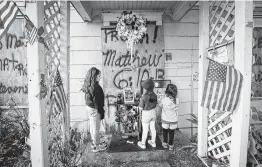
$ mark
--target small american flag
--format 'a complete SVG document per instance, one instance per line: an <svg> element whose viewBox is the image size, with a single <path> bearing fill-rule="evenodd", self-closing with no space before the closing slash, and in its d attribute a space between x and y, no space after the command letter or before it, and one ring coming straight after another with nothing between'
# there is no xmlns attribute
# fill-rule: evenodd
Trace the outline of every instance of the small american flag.
<svg viewBox="0 0 262 167"><path fill-rule="evenodd" d="M13 1L1 0L0 1L0 40L5 34L5 33L9 28L15 19L17 14L19 11L18 7L17 6Z"/></svg>
<svg viewBox="0 0 262 167"><path fill-rule="evenodd" d="M219 63L212 60L209 60L209 64L205 83L204 88L201 104L202 107L204 107L216 110L225 111L234 111L236 108L239 98L242 85L243 77L241 73L237 70L235 68L224 65Z"/></svg>
<svg viewBox="0 0 262 167"><path fill-rule="evenodd" d="M29 43L32 44L34 43L37 37L38 30L34 25L28 18L29 17L25 16L26 20L26 26L25 24L26 30L26 36L28 40Z"/></svg>
<svg viewBox="0 0 262 167"><path fill-rule="evenodd" d="M63 112L66 108L66 96L63 86L60 74L58 70L57 69L54 85L54 91L52 95L54 99L53 108L55 113L59 113Z"/></svg>

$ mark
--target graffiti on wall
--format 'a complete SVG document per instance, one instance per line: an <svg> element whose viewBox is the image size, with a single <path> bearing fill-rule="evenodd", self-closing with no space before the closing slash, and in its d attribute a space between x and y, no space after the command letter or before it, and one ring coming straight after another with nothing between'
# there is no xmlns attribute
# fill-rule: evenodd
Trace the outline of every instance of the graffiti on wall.
<svg viewBox="0 0 262 167"><path fill-rule="evenodd" d="M140 85L141 81L145 80L151 77L157 80L164 79L165 74L164 67L164 39L162 31L162 28L154 25L148 25L148 33L144 37L138 44L134 46L133 53L133 58L131 63L131 54L127 47L125 41L127 40L118 36L116 30L111 28L103 28L102 31L103 61L104 83L104 88L106 92L117 92L123 88L128 87L132 87L136 89L140 89ZM136 69L131 68L132 65L136 67Z"/></svg>
<svg viewBox="0 0 262 167"><path fill-rule="evenodd" d="M260 29L255 28L253 31L253 44L252 55L253 53L252 62L252 87L251 85L252 92L252 96L255 97L262 97L262 61L261 63L262 55L262 30Z"/></svg>
<svg viewBox="0 0 262 167"><path fill-rule="evenodd" d="M27 66L26 51L26 47L23 41L24 37L23 28L16 28L18 27L22 27L23 23L23 20L15 20L9 29L7 33L3 37L0 42L0 74L1 78L0 85L0 104L5 106L11 96L12 96L18 105L26 105L28 102L27 93L28 95L27 74Z"/></svg>

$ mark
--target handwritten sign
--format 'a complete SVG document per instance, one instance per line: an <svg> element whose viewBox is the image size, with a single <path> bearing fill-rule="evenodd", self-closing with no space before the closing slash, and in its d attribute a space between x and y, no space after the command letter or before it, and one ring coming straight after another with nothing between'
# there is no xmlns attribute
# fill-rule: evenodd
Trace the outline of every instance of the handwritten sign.
<svg viewBox="0 0 262 167"><path fill-rule="evenodd" d="M151 77L158 80L164 79L164 73L165 75L164 66L165 55L164 52L164 40L162 26L148 25L148 29L147 33L143 39L138 45L134 45L133 54L133 62L131 59L131 54L129 49L128 51L125 41L127 39L120 38L117 34L115 28L102 28L102 42L103 60L104 88L105 92L115 95L122 89L126 87L133 87L136 92L140 90L140 85L141 81L145 80ZM132 68L133 65L136 68Z"/></svg>
<svg viewBox="0 0 262 167"><path fill-rule="evenodd" d="M261 63L262 55L262 47L261 43L262 39L262 30L260 29L254 29L253 34L253 47L252 52L253 56L252 61L252 74L253 72L252 79L252 83L251 87L253 94L252 92L253 97L262 97L262 61Z"/></svg>
<svg viewBox="0 0 262 167"><path fill-rule="evenodd" d="M6 105L12 95L17 105L24 105L28 104L28 98L27 93L28 95L27 76L27 64L26 51L26 47L23 42L24 35L23 30L24 20L20 19L16 19L9 29L5 36L1 39L0 44L0 75L1 79L0 84L0 105Z"/></svg>

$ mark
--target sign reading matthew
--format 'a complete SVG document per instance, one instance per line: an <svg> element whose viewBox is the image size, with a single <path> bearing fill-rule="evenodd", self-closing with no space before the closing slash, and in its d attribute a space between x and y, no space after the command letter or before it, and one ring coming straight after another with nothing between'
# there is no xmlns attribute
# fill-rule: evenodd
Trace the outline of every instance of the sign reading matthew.
<svg viewBox="0 0 262 167"><path fill-rule="evenodd" d="M131 58L131 54L124 39L118 36L115 28L102 28L102 40L103 62L104 89L106 93L115 94L125 87L133 87L135 91L140 89L141 81L145 80L151 77L157 80L164 79L164 39L162 27L151 24L149 24L147 29L147 33L144 37L138 44L134 45L132 60Z"/></svg>
<svg viewBox="0 0 262 167"><path fill-rule="evenodd" d="M24 24L22 19L16 19L12 24L8 31L3 37L0 42L0 78L1 76L0 85L0 105L5 106L12 96L17 105L28 105L28 100L27 71L26 48L24 44L21 39L24 38L23 27Z"/></svg>

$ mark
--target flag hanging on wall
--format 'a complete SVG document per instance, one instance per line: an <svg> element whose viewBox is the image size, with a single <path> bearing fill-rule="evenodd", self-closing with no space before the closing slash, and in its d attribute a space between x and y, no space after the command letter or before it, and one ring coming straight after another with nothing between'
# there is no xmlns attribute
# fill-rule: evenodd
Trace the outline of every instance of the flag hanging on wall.
<svg viewBox="0 0 262 167"><path fill-rule="evenodd" d="M9 28L15 19L17 14L19 10L17 6L13 1L1 0L0 1L0 40L4 36L6 32Z"/></svg>
<svg viewBox="0 0 262 167"><path fill-rule="evenodd" d="M26 27L26 38L27 38L29 43L32 44L34 43L36 39L38 34L38 30L31 21L28 17L29 16L25 16L26 22L25 29Z"/></svg>
<svg viewBox="0 0 262 167"><path fill-rule="evenodd" d="M64 111L65 111L66 107L66 96L63 86L60 74L58 70L57 69L54 85L54 90L52 95L54 98L53 108L55 113L60 113Z"/></svg>
<svg viewBox="0 0 262 167"><path fill-rule="evenodd" d="M211 109L223 111L234 111L236 108L239 98L242 85L243 77L243 76L239 71L232 67L227 66L214 61L210 59L207 72L206 79L204 86L203 94L201 104L202 107L205 107Z"/></svg>

